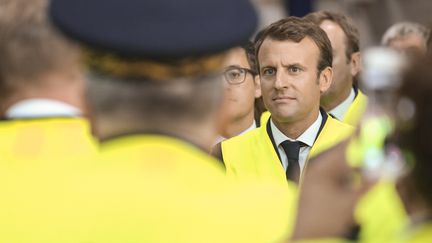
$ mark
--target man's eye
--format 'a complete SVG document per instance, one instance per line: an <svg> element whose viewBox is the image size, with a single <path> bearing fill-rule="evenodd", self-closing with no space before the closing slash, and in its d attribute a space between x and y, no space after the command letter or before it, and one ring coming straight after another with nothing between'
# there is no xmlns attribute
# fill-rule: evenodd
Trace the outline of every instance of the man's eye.
<svg viewBox="0 0 432 243"><path fill-rule="evenodd" d="M244 69L238 68L233 68L225 71L224 74L226 81L227 81L232 84L237 84L243 82L245 79L246 72Z"/></svg>
<svg viewBox="0 0 432 243"><path fill-rule="evenodd" d="M268 69L264 69L262 73L262 74L266 76L270 76L275 75L276 72L275 69L271 68L266 68Z"/></svg>
<svg viewBox="0 0 432 243"><path fill-rule="evenodd" d="M290 67L289 70L289 72L293 73L297 73L301 71L303 71L298 67Z"/></svg>
<svg viewBox="0 0 432 243"><path fill-rule="evenodd" d="M231 79L235 79L240 77L241 75L241 74L240 70L231 70L227 72L227 76Z"/></svg>

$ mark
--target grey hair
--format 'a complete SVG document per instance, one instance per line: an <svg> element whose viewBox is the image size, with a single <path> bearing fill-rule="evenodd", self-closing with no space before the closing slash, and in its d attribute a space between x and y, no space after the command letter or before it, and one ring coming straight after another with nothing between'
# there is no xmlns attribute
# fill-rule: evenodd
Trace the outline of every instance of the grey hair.
<svg viewBox="0 0 432 243"><path fill-rule="evenodd" d="M413 34L417 35L423 38L425 42L426 43L427 43L430 35L430 29L418 23L412 22L400 22L393 25L389 28L387 30L384 34L381 41L382 45L388 46L391 41L395 39Z"/></svg>

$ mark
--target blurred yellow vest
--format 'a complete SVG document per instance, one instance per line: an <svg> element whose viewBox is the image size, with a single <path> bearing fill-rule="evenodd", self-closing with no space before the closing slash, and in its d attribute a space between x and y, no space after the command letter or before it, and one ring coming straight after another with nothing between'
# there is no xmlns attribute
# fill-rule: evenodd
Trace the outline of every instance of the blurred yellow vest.
<svg viewBox="0 0 432 243"><path fill-rule="evenodd" d="M292 193L295 188L289 188L273 184L267 184L252 182L239 183L227 177L219 163L205 152L190 144L178 139L156 135L136 135L109 141L102 145L102 167L108 165L116 171L122 170L139 171L146 186L138 189L142 192L142 196L150 198L140 209L145 216L138 221L143 230L137 238L144 242L272 242L278 242L287 236L292 218L290 207L294 207L296 193Z"/></svg>
<svg viewBox="0 0 432 243"><path fill-rule="evenodd" d="M414 226L410 226L410 228L404 230L393 242L402 243L419 243L432 242L432 222L428 221L424 222Z"/></svg>
<svg viewBox="0 0 432 243"><path fill-rule="evenodd" d="M382 179L365 194L356 207L355 217L357 221L361 226L361 229L359 237L359 242L369 243L394 242L393 240L405 225L408 221L408 218L395 188L395 184L393 182Z"/></svg>
<svg viewBox="0 0 432 243"><path fill-rule="evenodd" d="M96 141L91 134L89 122L83 118L41 118L39 119L6 120L0 122L0 157L3 162L10 163L14 161L50 161L55 162L62 159L79 158L94 155L97 151Z"/></svg>
<svg viewBox="0 0 432 243"><path fill-rule="evenodd" d="M241 183L229 179L214 159L196 147L177 139L158 135L138 135L117 138L103 143L101 147L101 154L86 163L76 163L72 161L56 168L43 164L30 170L16 169L0 164L0 184L5 186L0 187L0 242L91 242L95 243L126 242L225 242L279 242L289 234L291 215L290 207L295 207L295 188L283 187L279 185L249 182Z"/></svg>

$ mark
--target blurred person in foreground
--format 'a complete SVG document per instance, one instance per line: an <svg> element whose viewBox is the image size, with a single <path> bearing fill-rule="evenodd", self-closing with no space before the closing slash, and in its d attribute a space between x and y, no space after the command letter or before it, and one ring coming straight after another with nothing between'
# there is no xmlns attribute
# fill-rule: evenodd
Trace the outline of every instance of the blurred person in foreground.
<svg viewBox="0 0 432 243"><path fill-rule="evenodd" d="M68 169L62 168L46 171L44 165L28 173L17 170L1 170L1 184L10 186L1 189L5 199L0 202L0 236L7 242L274 242L285 240L289 235L292 218L290 208L295 198L286 186L249 182L241 184L228 178L218 162L207 154L217 134L217 116L222 100L223 90L221 76L228 51L245 43L254 31L257 23L255 11L247 0L229 1L196 0L184 2L168 0L160 1L118 0L114 1L52 0L49 13L53 24L67 36L82 43L87 76L89 105L94 116L93 123L100 141L100 154L86 162L86 166L69 164Z"/></svg>
<svg viewBox="0 0 432 243"><path fill-rule="evenodd" d="M312 12L304 17L309 20L320 26L326 33L330 40L333 52L333 81L331 87L321 96L321 105L326 111L337 119L351 125L356 126L366 108L367 102L367 97L362 93L354 82L361 69L361 63L359 37L359 31L348 17L341 14L327 11Z"/></svg>
<svg viewBox="0 0 432 243"><path fill-rule="evenodd" d="M295 228L291 239L295 242L352 242L350 238L352 233L352 229L356 226L355 213L355 209L358 202L367 191L374 185L375 181L369 178L357 168L353 167L348 160L347 148L351 138L339 143L311 159L309 168L305 173L305 178L300 191Z"/></svg>
<svg viewBox="0 0 432 243"><path fill-rule="evenodd" d="M66 39L53 28L46 17L47 0L28 1L24 0L0 0L0 7L0 74L0 113L1 117L0 126L0 157L3 163L7 161L24 161L30 166L35 161L59 163L65 158L84 157L94 154L96 150L95 143L91 135L84 98L85 83L80 68L80 51L77 45Z"/></svg>
<svg viewBox="0 0 432 243"><path fill-rule="evenodd" d="M358 88L353 82L360 71L361 65L359 42L359 32L352 22L345 16L341 14L327 11L320 11L309 14L305 17L321 27L327 34L332 44L333 50L333 67L334 73L332 87L322 96L321 101L322 106L330 113L340 120L353 125L358 125L366 109L368 99ZM402 212L393 183L387 182L377 183L371 193L366 196L359 205L356 216L361 228L358 236L362 242L375 241L385 241L385 237L391 237L405 219Z"/></svg>
<svg viewBox="0 0 432 243"><path fill-rule="evenodd" d="M398 93L397 112L398 117L396 125L395 138L397 143L401 150L409 169L405 175L399 180L397 187L410 219L409 223L402 233L396 236L395 242L430 242L432 239L432 206L431 189L432 181L430 160L432 157L430 139L432 132L430 125L432 121L432 113L430 108L432 88L432 58L429 54L429 56L417 58L410 66L403 76L402 83Z"/></svg>

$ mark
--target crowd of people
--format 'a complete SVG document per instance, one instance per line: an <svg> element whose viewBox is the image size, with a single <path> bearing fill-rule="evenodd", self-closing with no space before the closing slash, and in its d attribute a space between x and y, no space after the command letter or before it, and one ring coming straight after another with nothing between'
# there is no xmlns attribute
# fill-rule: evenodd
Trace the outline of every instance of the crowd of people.
<svg viewBox="0 0 432 243"><path fill-rule="evenodd" d="M428 48L430 29L417 23L403 22L390 27L382 39L383 48L397 54L405 64L395 71L400 82L392 92L392 105L388 113L393 128L377 143L373 135L362 137L365 115L380 99L362 86L364 77L358 29L345 14L328 11L312 12L303 17L285 17L256 32L258 24L256 10L248 0L144 0L31 0L0 0L0 241L5 242L288 242L429 242L432 238L432 171L429 164L432 114L428 109L432 98L432 58ZM378 151L385 154L395 152L403 167L394 177L372 177L365 169L365 144L378 144Z"/></svg>

